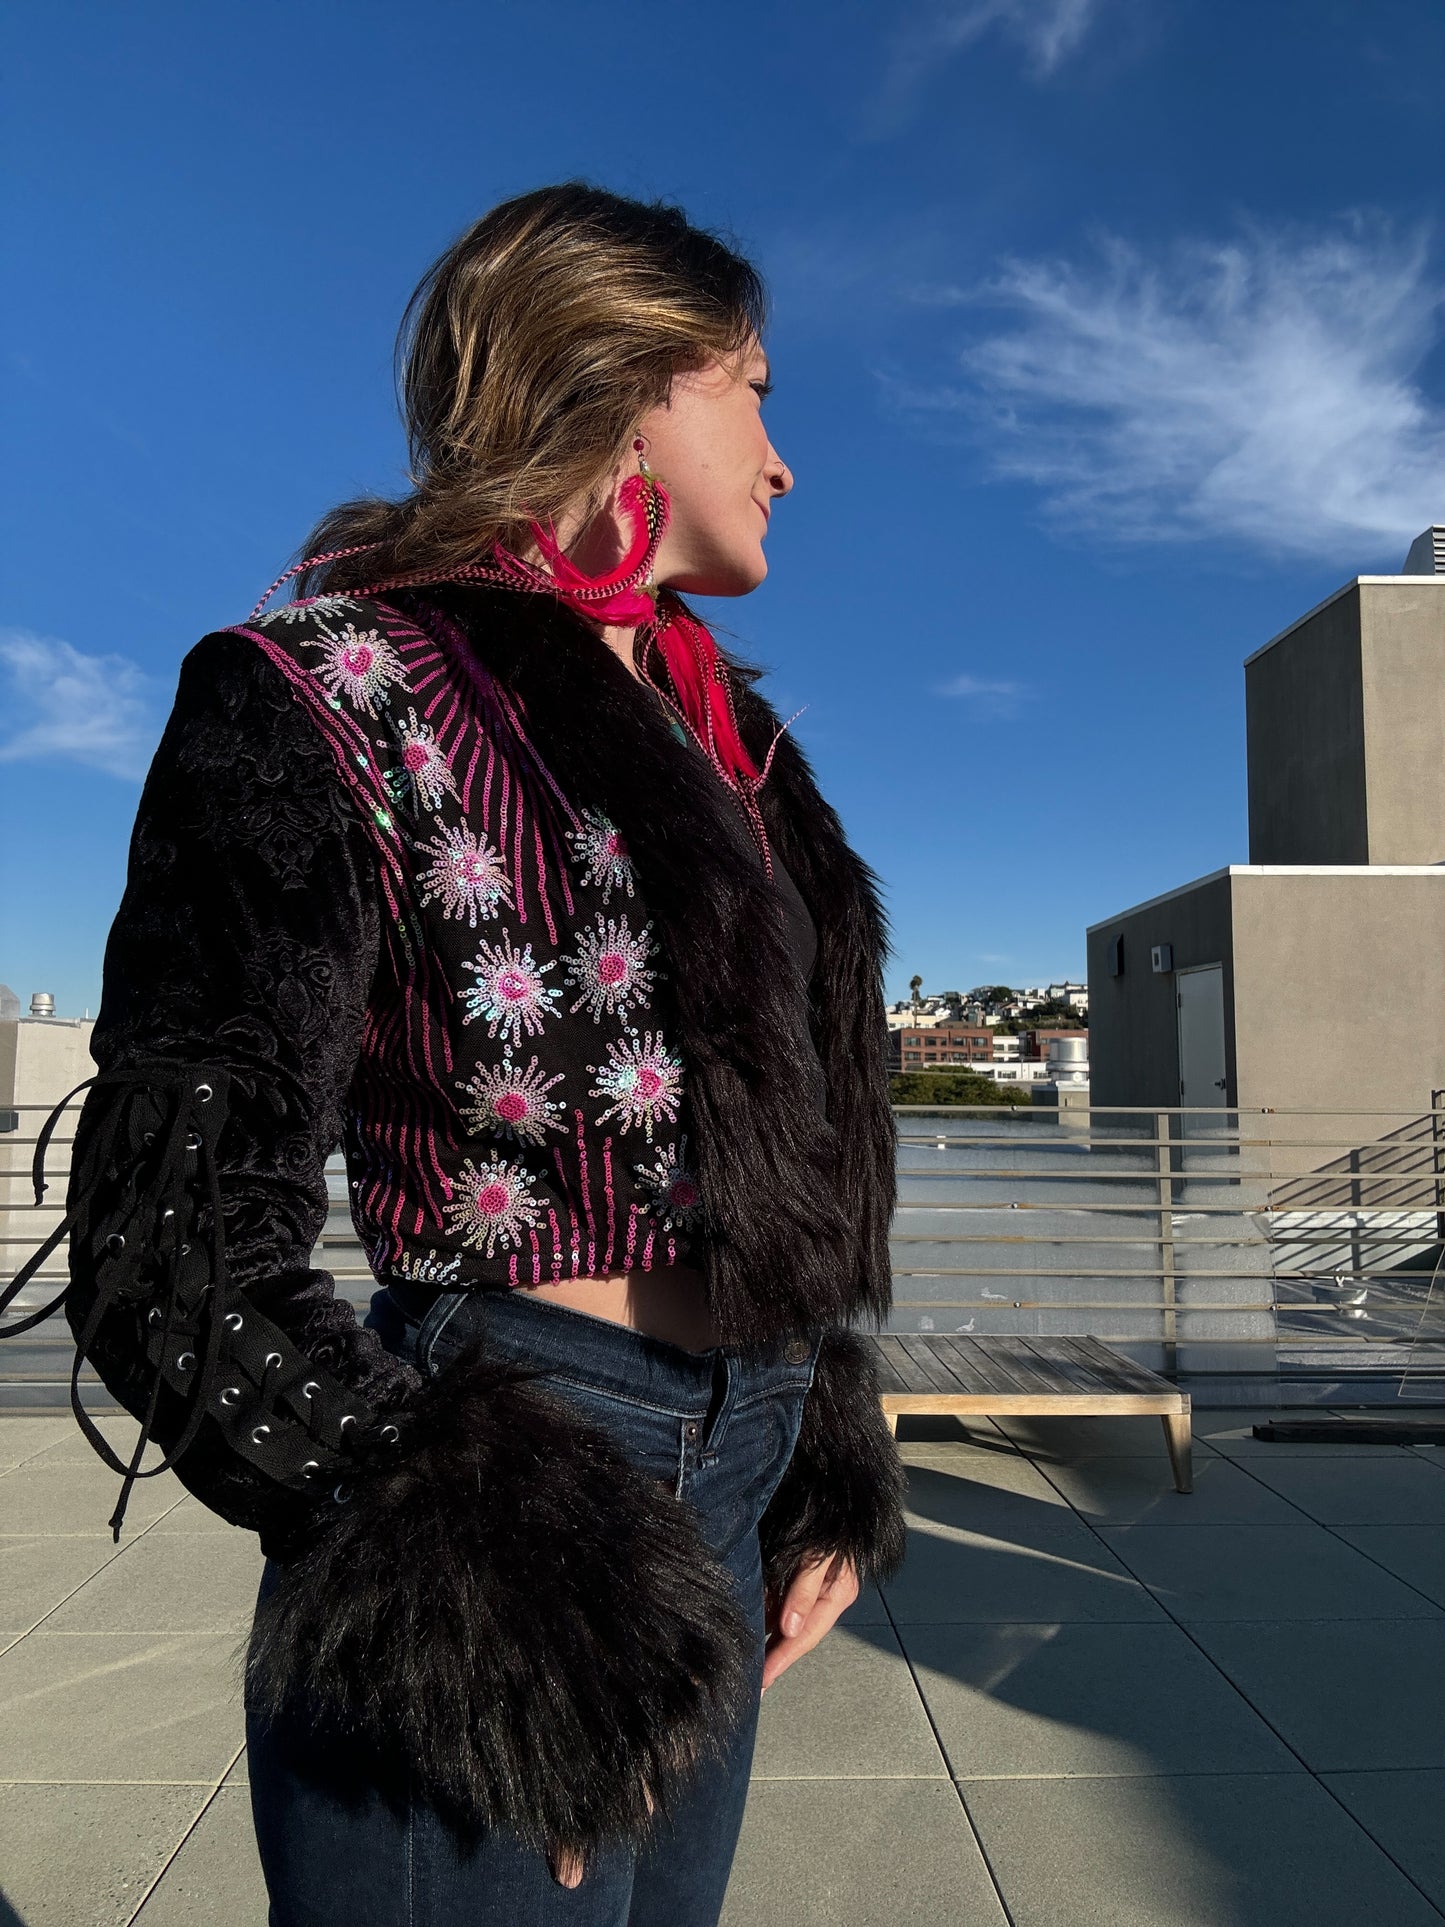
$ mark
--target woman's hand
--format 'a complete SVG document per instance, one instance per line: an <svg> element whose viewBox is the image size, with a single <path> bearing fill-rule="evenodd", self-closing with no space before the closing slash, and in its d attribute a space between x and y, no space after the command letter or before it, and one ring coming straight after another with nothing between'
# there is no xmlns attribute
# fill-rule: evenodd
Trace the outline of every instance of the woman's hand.
<svg viewBox="0 0 1445 1927"><path fill-rule="evenodd" d="M764 1692L784 1671L820 1643L842 1613L857 1599L861 1587L853 1565L840 1555L832 1559L824 1558L801 1567L770 1620L762 1688Z"/></svg>

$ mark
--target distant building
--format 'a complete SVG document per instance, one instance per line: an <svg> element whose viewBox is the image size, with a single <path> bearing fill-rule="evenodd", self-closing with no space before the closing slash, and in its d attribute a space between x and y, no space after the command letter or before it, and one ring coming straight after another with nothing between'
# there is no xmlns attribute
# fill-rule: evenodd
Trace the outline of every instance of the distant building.
<svg viewBox="0 0 1445 1927"><path fill-rule="evenodd" d="M35 1210L30 1175L32 1143L45 1116L58 1100L95 1072L88 1048L94 1020L57 1018L49 993L34 993L27 1014L21 1014L20 1000L5 986L0 986L0 1148L5 1151L0 1179L0 1247L5 1254L0 1276L9 1278L63 1217L69 1170L69 1148L76 1112L63 1122L52 1139L46 1162L48 1188L43 1208ZM38 1288L14 1309L22 1312L48 1295ZM63 1277L63 1254L50 1261Z"/></svg>
<svg viewBox="0 0 1445 1927"><path fill-rule="evenodd" d="M1104 1105L1426 1113L1445 1082L1445 529L1428 531L1411 549L1406 575L1355 578L1248 658L1246 665L1250 863L1229 866L1092 925L1088 936L1093 1101ZM1382 1136L1388 1120L1360 1119L1361 1140Z"/></svg>
<svg viewBox="0 0 1445 1927"><path fill-rule="evenodd" d="M936 1065L972 1065L993 1060L995 1037L987 1027L935 1023L891 1029L888 1038L888 1064L894 1070L929 1068Z"/></svg>

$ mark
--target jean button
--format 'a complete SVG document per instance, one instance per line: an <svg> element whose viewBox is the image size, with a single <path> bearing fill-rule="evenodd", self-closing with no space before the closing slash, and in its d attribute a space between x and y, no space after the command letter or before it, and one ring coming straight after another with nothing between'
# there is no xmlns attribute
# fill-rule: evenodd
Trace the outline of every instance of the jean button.
<svg viewBox="0 0 1445 1927"><path fill-rule="evenodd" d="M787 1344L783 1353L784 1361L789 1364L800 1364L807 1361L810 1355L811 1348L807 1341L800 1339L795 1339Z"/></svg>
<svg viewBox="0 0 1445 1927"><path fill-rule="evenodd" d="M699 1435L699 1423L690 1421L685 1424L684 1433L685 1439L690 1443L696 1441Z"/></svg>

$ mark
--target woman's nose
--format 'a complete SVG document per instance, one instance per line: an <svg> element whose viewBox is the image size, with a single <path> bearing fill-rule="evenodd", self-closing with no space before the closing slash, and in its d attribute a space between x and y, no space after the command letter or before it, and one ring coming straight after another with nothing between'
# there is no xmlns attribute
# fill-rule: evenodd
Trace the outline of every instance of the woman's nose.
<svg viewBox="0 0 1445 1927"><path fill-rule="evenodd" d="M768 467L768 477L769 485L774 495L779 496L785 495L791 491L794 485L794 477L790 467L771 449Z"/></svg>

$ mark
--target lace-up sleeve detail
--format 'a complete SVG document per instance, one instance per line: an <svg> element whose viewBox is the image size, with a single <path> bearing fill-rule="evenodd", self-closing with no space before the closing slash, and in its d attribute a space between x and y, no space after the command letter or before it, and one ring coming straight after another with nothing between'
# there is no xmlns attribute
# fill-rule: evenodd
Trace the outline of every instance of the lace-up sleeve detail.
<svg viewBox="0 0 1445 1927"><path fill-rule="evenodd" d="M223 1516L275 1539L339 1487L360 1443L398 1438L385 1416L420 1385L417 1375L386 1352L309 1260L328 1210L324 1163L341 1136L341 1106L357 1057L380 940L374 857L322 744L276 669L246 641L214 635L185 660L175 708L146 784L133 837L127 888L107 946L103 1001L91 1048L101 1071L78 1122L70 1205L75 1215L67 1312L78 1341L112 1391L154 1433L186 1485Z"/></svg>

